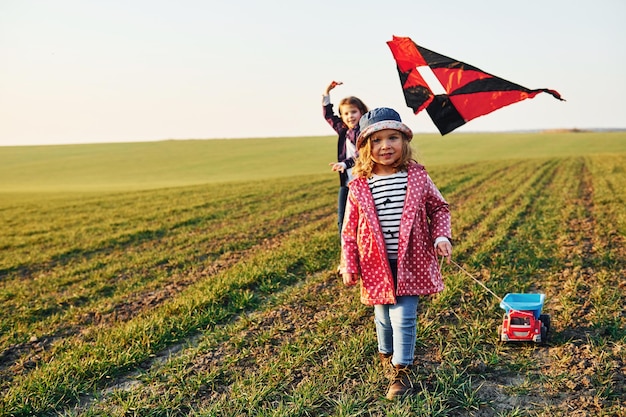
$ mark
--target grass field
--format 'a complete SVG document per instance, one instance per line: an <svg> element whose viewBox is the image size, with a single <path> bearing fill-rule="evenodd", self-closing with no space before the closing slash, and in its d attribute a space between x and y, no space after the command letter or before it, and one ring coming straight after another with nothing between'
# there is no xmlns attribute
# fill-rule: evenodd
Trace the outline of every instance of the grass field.
<svg viewBox="0 0 626 417"><path fill-rule="evenodd" d="M327 166L333 160L334 138L297 138L0 148L0 416L144 416L617 416L626 414L626 207L626 133L548 133L544 134L460 134L442 138L433 135L415 136L414 147L452 208L456 262L500 296L510 292L545 292L545 312L551 314L551 333L548 345L500 344L496 332L503 316L498 300L456 267L444 264L445 291L423 299L420 304L415 369L416 394L396 403L384 400L387 381L377 360L372 308L359 305L357 289L343 287L334 272L340 254L336 225L336 177Z"/></svg>
<svg viewBox="0 0 626 417"><path fill-rule="evenodd" d="M0 192L12 192L107 191L127 191L237 181L330 173L327 167L336 157L336 137L304 137L242 140L201 140L32 147L0 147ZM603 133L586 132L582 133L559 133L459 134L442 137L434 134L416 135L413 142L419 161L429 167L494 160L575 156L593 154L608 154L626 152L625 132Z"/></svg>

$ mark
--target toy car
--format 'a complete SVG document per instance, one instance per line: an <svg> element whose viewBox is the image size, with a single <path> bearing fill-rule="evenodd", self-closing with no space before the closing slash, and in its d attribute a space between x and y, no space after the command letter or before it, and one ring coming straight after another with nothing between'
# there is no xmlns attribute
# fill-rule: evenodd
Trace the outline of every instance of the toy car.
<svg viewBox="0 0 626 417"><path fill-rule="evenodd" d="M502 300L499 306L505 310L504 318L502 325L499 329L500 340L503 342L524 341L531 341L537 343L546 343L550 326L550 316L546 314L541 314L542 309L545 298L545 294L525 293L508 293Z"/></svg>

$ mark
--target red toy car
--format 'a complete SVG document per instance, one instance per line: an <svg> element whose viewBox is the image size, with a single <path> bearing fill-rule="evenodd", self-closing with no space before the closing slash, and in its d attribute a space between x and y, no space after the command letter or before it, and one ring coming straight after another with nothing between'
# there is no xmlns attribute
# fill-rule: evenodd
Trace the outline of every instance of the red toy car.
<svg viewBox="0 0 626 417"><path fill-rule="evenodd" d="M546 343L550 326L550 316L541 312L545 298L545 294L521 293L509 293L501 301L500 305L505 311L502 327L498 328L501 342L522 341L531 341L537 343Z"/></svg>

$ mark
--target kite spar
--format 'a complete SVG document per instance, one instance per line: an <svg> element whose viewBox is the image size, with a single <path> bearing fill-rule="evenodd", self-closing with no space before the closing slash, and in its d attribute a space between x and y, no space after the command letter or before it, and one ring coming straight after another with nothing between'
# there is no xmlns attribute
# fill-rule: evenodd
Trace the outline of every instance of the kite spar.
<svg viewBox="0 0 626 417"><path fill-rule="evenodd" d="M475 67L424 48L414 43L410 38L393 36L392 40L387 42L396 62L407 106L413 109L415 114L425 109L442 135L446 134L463 125L474 118L485 115L505 106L533 97L542 92L550 94L559 100L564 101L557 91L543 88L532 90L487 73ZM447 93L435 95L417 69L428 65Z"/></svg>

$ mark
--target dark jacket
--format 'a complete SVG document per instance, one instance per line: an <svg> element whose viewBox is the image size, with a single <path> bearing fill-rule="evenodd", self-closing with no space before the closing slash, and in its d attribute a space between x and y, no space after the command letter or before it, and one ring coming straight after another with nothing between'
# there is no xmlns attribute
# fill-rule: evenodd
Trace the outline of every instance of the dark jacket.
<svg viewBox="0 0 626 417"><path fill-rule="evenodd" d="M345 163L347 168L351 168L354 166L355 162L354 158L347 158L346 153L346 141L349 141L356 145L356 140L359 134L359 129L358 124L354 129L349 129L338 115L334 114L332 104L323 106L323 112L324 118L327 122L335 131L338 135L337 150L337 161ZM341 186L347 186L348 179L347 172L339 173Z"/></svg>

